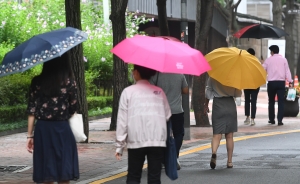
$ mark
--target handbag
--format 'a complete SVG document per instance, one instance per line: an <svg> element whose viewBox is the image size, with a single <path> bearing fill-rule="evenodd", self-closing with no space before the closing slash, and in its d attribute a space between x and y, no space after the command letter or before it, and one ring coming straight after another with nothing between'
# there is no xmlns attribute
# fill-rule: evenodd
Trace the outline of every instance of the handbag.
<svg viewBox="0 0 300 184"><path fill-rule="evenodd" d="M164 159L165 172L168 177L172 180L176 180L178 178L177 167L177 155L176 146L172 131L172 125L170 119L167 123L167 135L166 148L165 152Z"/></svg>
<svg viewBox="0 0 300 184"><path fill-rule="evenodd" d="M76 142L84 142L87 138L85 134L84 135L84 130L82 114L79 114L75 113L69 120L70 127L72 131L75 138Z"/></svg>
<svg viewBox="0 0 300 184"><path fill-rule="evenodd" d="M296 95L296 89L292 88L289 88L288 91L286 99L288 101L295 101Z"/></svg>

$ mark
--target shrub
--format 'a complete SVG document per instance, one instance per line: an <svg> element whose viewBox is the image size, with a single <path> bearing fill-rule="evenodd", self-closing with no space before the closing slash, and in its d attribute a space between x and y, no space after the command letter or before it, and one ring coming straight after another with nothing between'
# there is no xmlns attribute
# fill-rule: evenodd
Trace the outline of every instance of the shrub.
<svg viewBox="0 0 300 184"><path fill-rule="evenodd" d="M8 42L3 42L1 43L0 44L0 64L1 64L4 57L6 53L13 49L14 48L14 44L12 44Z"/></svg>
<svg viewBox="0 0 300 184"><path fill-rule="evenodd" d="M6 106L1 106L0 109L0 124L5 124L7 123L20 121L28 119L27 118L26 110L27 106L28 105L22 105L18 104L20 105ZM91 111L99 111L100 108L101 113L105 113L111 109L110 107L112 106L113 98L111 97L89 97L87 98L88 104L88 110ZM99 115L99 112L96 114Z"/></svg>
<svg viewBox="0 0 300 184"><path fill-rule="evenodd" d="M14 122L24 120L27 118L26 110L27 106L25 105L17 105L13 106L1 106L0 109L0 124L5 124L10 122Z"/></svg>
<svg viewBox="0 0 300 184"><path fill-rule="evenodd" d="M0 84L1 82L0 89L0 105L6 105L10 106L20 104L27 104L27 96L29 91L29 87L31 82L32 76L26 73L19 73L13 75L7 76L0 78Z"/></svg>
<svg viewBox="0 0 300 184"><path fill-rule="evenodd" d="M96 109L100 108L101 109L105 107L112 107L113 97L104 97L101 96L97 97L89 97L87 98L88 108L89 110Z"/></svg>

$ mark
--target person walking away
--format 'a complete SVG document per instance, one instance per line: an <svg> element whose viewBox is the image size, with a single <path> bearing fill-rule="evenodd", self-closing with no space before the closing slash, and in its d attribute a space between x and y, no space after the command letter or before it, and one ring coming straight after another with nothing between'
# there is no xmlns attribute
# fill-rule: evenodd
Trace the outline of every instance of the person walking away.
<svg viewBox="0 0 300 184"><path fill-rule="evenodd" d="M209 77L207 83L205 94L206 98L205 104L204 113L207 113L208 105L210 99L213 99L212 110L212 120L213 136L211 144L212 154L210 163L210 167L214 170L216 166L217 154L217 150L220 144L221 139L223 134L225 134L226 141L227 155L227 168L233 168L232 159L233 150L234 148L233 133L237 131L237 115L236 104L233 97L241 97L242 91L235 88L223 85L214 79Z"/></svg>
<svg viewBox="0 0 300 184"><path fill-rule="evenodd" d="M183 142L184 132L184 112L182 106L182 94L189 94L188 85L184 75L182 74L161 73L157 72L155 76L154 76L150 79L150 83L151 83L158 86L158 87L162 88L166 95L171 109L172 115L170 119L172 123L172 127L174 139L176 144L177 158L180 158L179 157L180 150ZM177 159L177 170L181 170L181 166L179 160Z"/></svg>
<svg viewBox="0 0 300 184"><path fill-rule="evenodd" d="M268 123L275 124L275 97L277 94L278 100L278 109L277 116L278 126L284 125L283 124L284 107L285 89L285 82L286 80L291 83L293 82L292 77L291 79L291 74L288 63L286 58L285 58L279 54L279 47L276 45L270 45L269 49L272 55L263 62L263 66L265 69L267 73L267 81L268 79L267 89L269 101L268 112L269 119Z"/></svg>
<svg viewBox="0 0 300 184"><path fill-rule="evenodd" d="M121 95L120 99L117 119L116 142L116 147L117 147L115 155L117 160L120 160L123 153L123 149L127 144L128 152L128 171L126 183L129 184L141 183L142 168L145 160L145 156L147 156L148 170L148 177L147 179L149 184L157 184L161 183L161 172L167 137L167 122L172 114L165 94L161 88L150 84L148 80L157 72L155 71L138 65L134 65L133 74L136 84L130 86L124 89Z"/></svg>
<svg viewBox="0 0 300 184"><path fill-rule="evenodd" d="M260 88L256 88L258 89L244 89L245 103L244 109L245 113L246 119L244 122L245 125L249 125L253 126L255 125L255 121L254 121L256 114L256 108L257 98ZM246 51L252 55L255 56L255 52L253 48L250 48ZM250 102L251 104L251 121L250 118Z"/></svg>
<svg viewBox="0 0 300 184"><path fill-rule="evenodd" d="M75 139L70 127L68 120L77 110L77 86L70 69L67 52L64 55L44 63L41 74L32 79L30 88L27 111L28 115L28 123L27 148L28 152L33 153L33 181L37 183L45 183L50 184L57 182L60 184L67 184L71 180L75 180L79 179L79 171L77 147ZM35 126L34 125L35 120L37 120Z"/></svg>

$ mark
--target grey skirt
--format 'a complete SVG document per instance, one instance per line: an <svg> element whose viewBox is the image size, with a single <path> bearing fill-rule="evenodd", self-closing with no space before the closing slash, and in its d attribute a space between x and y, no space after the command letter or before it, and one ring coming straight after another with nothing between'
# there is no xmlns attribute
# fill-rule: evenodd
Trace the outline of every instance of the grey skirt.
<svg viewBox="0 0 300 184"><path fill-rule="evenodd" d="M212 120L213 134L224 134L228 133L237 132L237 116L236 105L233 97L222 97L218 98L216 96L213 100L212 111Z"/></svg>

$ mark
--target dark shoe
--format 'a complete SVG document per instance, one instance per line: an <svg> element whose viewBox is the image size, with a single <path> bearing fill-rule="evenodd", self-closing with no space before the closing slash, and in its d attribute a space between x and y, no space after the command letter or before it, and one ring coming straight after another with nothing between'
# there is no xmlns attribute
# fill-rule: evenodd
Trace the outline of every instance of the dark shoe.
<svg viewBox="0 0 300 184"><path fill-rule="evenodd" d="M275 124L275 121L268 121L268 123L273 124Z"/></svg>
<svg viewBox="0 0 300 184"><path fill-rule="evenodd" d="M181 169L181 165L178 159L177 160L177 170L180 170Z"/></svg>
<svg viewBox="0 0 300 184"><path fill-rule="evenodd" d="M228 162L227 164L227 168L233 168L233 166L232 162Z"/></svg>
<svg viewBox="0 0 300 184"><path fill-rule="evenodd" d="M210 164L211 169L215 169L216 165L216 156L217 158L216 154L212 154Z"/></svg>
<svg viewBox="0 0 300 184"><path fill-rule="evenodd" d="M278 126L280 126L285 125L281 122L278 122Z"/></svg>

